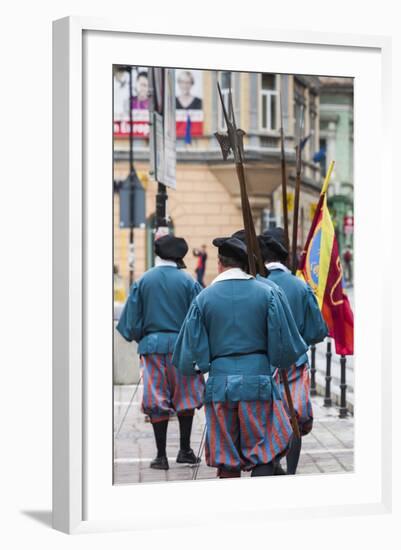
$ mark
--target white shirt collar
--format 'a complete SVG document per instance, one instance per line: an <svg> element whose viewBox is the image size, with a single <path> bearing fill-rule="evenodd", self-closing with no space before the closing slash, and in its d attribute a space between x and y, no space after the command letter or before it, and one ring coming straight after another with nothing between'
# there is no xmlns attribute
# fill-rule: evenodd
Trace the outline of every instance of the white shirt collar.
<svg viewBox="0 0 401 550"><path fill-rule="evenodd" d="M254 278L250 275L243 271L242 269L238 268L232 268L227 270L226 270L221 273L213 280L211 284L227 280L244 280Z"/></svg>
<svg viewBox="0 0 401 550"><path fill-rule="evenodd" d="M285 272L290 273L290 271L285 265L280 262L270 262L265 264L266 267L269 271L277 269L281 270Z"/></svg>
<svg viewBox="0 0 401 550"><path fill-rule="evenodd" d="M163 259L156 255L155 258L155 267L169 266L173 267L177 267L177 263L171 260L167 260Z"/></svg>

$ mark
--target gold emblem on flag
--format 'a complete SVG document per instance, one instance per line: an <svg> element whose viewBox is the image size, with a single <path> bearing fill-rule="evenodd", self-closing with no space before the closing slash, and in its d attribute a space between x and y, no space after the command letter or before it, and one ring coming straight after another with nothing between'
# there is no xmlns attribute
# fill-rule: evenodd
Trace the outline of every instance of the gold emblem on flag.
<svg viewBox="0 0 401 550"><path fill-rule="evenodd" d="M287 195L287 208L288 212L292 212L294 208L294 193L292 192L288 192Z"/></svg>

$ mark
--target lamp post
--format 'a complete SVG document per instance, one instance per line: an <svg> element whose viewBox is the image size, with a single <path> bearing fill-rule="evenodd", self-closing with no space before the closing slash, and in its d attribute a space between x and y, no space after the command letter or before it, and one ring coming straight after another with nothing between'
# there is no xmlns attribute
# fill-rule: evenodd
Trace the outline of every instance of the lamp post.
<svg viewBox="0 0 401 550"><path fill-rule="evenodd" d="M132 87L133 83L132 74L132 66L128 66L129 80L129 179L130 183L129 194L129 220L130 218L129 230L128 265L129 269L129 286L131 287L134 279L135 257L134 230L134 206L133 202L134 194L134 184L133 180L134 170L133 143L133 128L132 105Z"/></svg>
<svg viewBox="0 0 401 550"><path fill-rule="evenodd" d="M160 182L157 173L158 144L156 135L157 133L155 112L163 116L164 114L164 69L160 68L153 68L149 67L148 71L149 89L149 117L151 125L153 126L150 138L153 140L153 149L156 178L158 182L158 188L156 196L155 213L155 225L156 232L161 228L166 228L166 233L168 228L167 213L167 201L168 197L166 185ZM158 88L156 91L156 85Z"/></svg>

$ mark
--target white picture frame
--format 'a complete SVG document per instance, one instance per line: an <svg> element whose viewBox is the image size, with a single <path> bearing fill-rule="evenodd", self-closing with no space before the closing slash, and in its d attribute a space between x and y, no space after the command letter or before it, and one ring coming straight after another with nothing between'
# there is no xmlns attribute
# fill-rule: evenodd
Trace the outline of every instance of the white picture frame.
<svg viewBox="0 0 401 550"><path fill-rule="evenodd" d="M166 498L167 490L172 502L158 526L196 525L221 518L232 521L264 521L268 512L270 518L351 515L365 513L388 513L391 508L391 356L390 333L383 320L389 313L389 299L380 301L391 275L368 281L364 275L369 268L369 246L379 245L380 227L384 227L386 211L382 197L391 197L391 174L383 154L389 145L391 40L386 37L377 37L259 29L210 29L187 36L169 24L168 29L150 28L145 24L77 17L69 17L54 22L53 49L53 527L68 533L104 530L153 528L145 510L155 498ZM87 88L97 77L104 85L110 63L170 66L195 66L201 68L222 68L322 74L322 57L329 73L355 77L355 208L360 220L355 228L357 305L355 344L357 363L362 364L366 377L356 376L356 472L339 476L321 476L301 477L267 479L249 480L205 481L118 487L110 486L112 466L111 443L111 360L107 371L112 337L110 297L112 283L108 271L112 226L100 222L108 217L109 190L94 197L91 182L93 178L111 183L111 104L106 106L112 87L110 66L110 93L102 88L94 105L88 103ZM174 514L177 505L188 497L189 490L201 507L208 501L208 518L185 508ZM374 166L367 167L365 161L374 151L366 136L368 129L380 137ZM193 63L186 65L184 44L193 47ZM88 286L88 273L96 269L100 275L95 284ZM382 184L374 190L380 196L372 198L369 188L375 177ZM146 46L137 60L139 49L128 47L133 40ZM374 318L367 324L366 297L371 295L369 307ZM369 225L365 217L375 214L376 232ZM359 344L368 338L372 344L369 353ZM368 69L375 77L369 89L366 73ZM368 429L364 423L368 409L372 415ZM383 254L390 258L390 243L386 242ZM369 473L362 456L369 451ZM94 231L99 231L100 248L93 239ZM282 490L295 496L290 505ZM94 297L105 294L104 302L95 303ZM100 119L96 122L91 115L95 107ZM99 340L100 350L94 347L95 332ZM216 506L221 498L224 503L224 512ZM203 44L203 63L200 57L198 45ZM265 51L272 55L260 64ZM92 318L96 307L99 325ZM128 502L130 512L121 515ZM103 134L108 119L109 135ZM100 160L94 167L94 153ZM98 138L87 141L96 131ZM368 407L373 395L378 399ZM95 364L99 367L95 377L93 368ZM362 194L361 182L367 185Z"/></svg>

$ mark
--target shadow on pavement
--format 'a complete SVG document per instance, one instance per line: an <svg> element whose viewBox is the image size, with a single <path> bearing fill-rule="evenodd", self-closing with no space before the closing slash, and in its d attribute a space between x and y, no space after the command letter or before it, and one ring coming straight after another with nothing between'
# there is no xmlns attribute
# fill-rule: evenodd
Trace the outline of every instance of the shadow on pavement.
<svg viewBox="0 0 401 550"><path fill-rule="evenodd" d="M52 511L50 510L22 510L21 513L30 518L48 527L52 527Z"/></svg>

